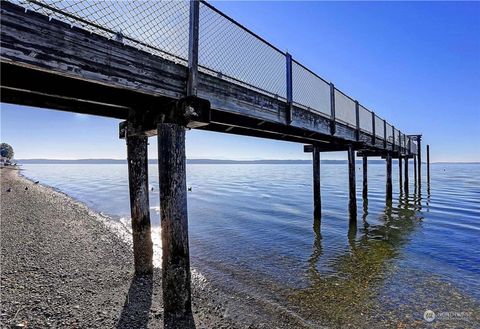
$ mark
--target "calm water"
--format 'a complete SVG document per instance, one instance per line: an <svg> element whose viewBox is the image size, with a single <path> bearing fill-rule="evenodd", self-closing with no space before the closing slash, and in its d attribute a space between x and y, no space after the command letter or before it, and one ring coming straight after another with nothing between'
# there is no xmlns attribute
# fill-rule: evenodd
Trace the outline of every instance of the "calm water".
<svg viewBox="0 0 480 329"><path fill-rule="evenodd" d="M188 165L187 182L193 188L188 197L192 265L210 281L220 283L229 290L261 300L314 321L318 317L340 325L347 321L388 321L388 317L408 323L421 319L426 308L441 312L476 312L480 301L480 165L435 164L431 166L431 186L428 192L425 179L422 194L414 193L412 170L408 197L398 191L398 165L394 162L394 200L391 206L385 204L385 165L369 164L369 187L368 204L361 201L362 173L357 163L358 227L348 226L348 181L346 165L322 164L322 221L320 230L312 218L312 171L310 165ZM118 219L130 216L126 165L50 165L28 164L23 167L26 176L57 188L97 210ZM149 166L150 183L154 190L149 193L153 225L159 225L158 207L159 203L157 166ZM354 319L361 314L367 319Z"/></svg>

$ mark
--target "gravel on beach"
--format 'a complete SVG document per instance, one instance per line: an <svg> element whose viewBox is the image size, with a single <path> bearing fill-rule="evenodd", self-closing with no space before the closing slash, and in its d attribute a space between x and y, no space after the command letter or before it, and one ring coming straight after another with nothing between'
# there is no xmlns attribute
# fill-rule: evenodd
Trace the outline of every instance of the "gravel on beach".
<svg viewBox="0 0 480 329"><path fill-rule="evenodd" d="M157 267L152 277L133 277L133 253L130 245L115 234L84 205L59 192L31 181L19 175L18 170L2 168L0 172L1 178L1 304L0 327L8 328L163 328L163 315L161 289L161 272ZM220 328L243 327L240 323L235 323L234 319L223 316L222 303L223 296L207 285L193 281L193 312L197 328Z"/></svg>

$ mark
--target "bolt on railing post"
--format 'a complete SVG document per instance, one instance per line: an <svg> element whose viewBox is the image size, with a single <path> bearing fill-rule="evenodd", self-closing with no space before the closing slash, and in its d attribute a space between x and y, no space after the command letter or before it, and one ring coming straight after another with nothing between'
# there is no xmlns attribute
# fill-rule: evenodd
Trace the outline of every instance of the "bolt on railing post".
<svg viewBox="0 0 480 329"><path fill-rule="evenodd" d="M336 118L335 109L335 87L333 83L330 83L330 94L331 112L331 116L330 129L331 135L334 135L336 131L336 126L335 122Z"/></svg>
<svg viewBox="0 0 480 329"><path fill-rule="evenodd" d="M190 0L190 6L189 33L189 41L188 64L188 76L187 85L186 96L196 96L198 87L198 59L199 37L199 18L200 4L199 0Z"/></svg>
<svg viewBox="0 0 480 329"><path fill-rule="evenodd" d="M359 141L360 139L360 126L359 109L359 102L355 100L355 105L356 123L356 140Z"/></svg>
<svg viewBox="0 0 480 329"><path fill-rule="evenodd" d="M287 100L286 117L286 121L288 125L292 122L292 118L293 96L293 87L292 66L292 57L287 51L286 56L286 92Z"/></svg>
<svg viewBox="0 0 480 329"><path fill-rule="evenodd" d="M372 112L372 145L375 145L376 141L375 143L376 136L375 121L375 114L372 110L371 114Z"/></svg>

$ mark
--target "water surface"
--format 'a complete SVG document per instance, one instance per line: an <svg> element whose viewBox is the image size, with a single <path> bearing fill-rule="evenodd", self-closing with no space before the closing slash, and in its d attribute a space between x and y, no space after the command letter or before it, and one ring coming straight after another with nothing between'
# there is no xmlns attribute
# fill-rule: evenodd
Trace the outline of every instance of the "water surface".
<svg viewBox="0 0 480 329"><path fill-rule="evenodd" d="M357 164L358 221L356 226L349 225L348 206L348 179L346 165L321 164L322 224L312 219L312 165L238 165L187 165L187 184L193 189L188 194L189 230L192 265L210 281L229 291L247 296L315 323L330 323L337 327L356 322L359 326L405 324L409 326L428 324L423 319L423 312L428 309L438 312L464 312L462 320L443 319L441 325L476 327L480 297L480 253L478 246L480 235L480 165L455 164L435 164L431 166L432 183L428 187L424 177L422 193L415 189L412 170L408 195L398 185L398 165L394 163L394 195L392 204L385 202L385 165L369 164L369 187L368 200L362 200L361 164ZM23 166L26 176L58 189L117 220L130 217L127 170L125 165L27 164ZM157 165L149 165L151 215L153 224L159 226L159 202Z"/></svg>

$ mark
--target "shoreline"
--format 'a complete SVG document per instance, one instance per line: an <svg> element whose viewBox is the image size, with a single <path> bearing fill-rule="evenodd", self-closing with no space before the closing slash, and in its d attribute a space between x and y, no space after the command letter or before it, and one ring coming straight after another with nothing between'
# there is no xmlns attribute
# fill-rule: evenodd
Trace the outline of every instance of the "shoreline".
<svg viewBox="0 0 480 329"><path fill-rule="evenodd" d="M154 256L154 272L152 277L135 278L134 274L132 242L128 226L104 214L91 209L87 205L56 188L38 183L22 174L20 168L0 169L2 207L1 212L1 294L0 327L25 324L29 327L65 326L69 328L163 328L163 315L161 277L161 255ZM324 328L275 303L231 288L219 282L210 282L192 266L192 310L196 328ZM31 230L37 232L35 238L28 234ZM48 262L44 262L44 254L49 255ZM23 245L29 245L29 249L21 250ZM10 185L13 191L5 192ZM40 198L42 205L37 204Z"/></svg>
<svg viewBox="0 0 480 329"><path fill-rule="evenodd" d="M28 327L109 328L163 328L163 315L161 285L161 269L157 267L152 278L138 280L133 277L133 254L128 226L112 217L91 209L86 204L51 186L36 184L19 170L1 168L1 251L1 295L0 327L9 327L27 321ZM422 317L426 307L436 311L461 311L467 313L467 319L457 323L445 323L446 328L457 324L469 326L480 320L475 310L479 304L447 282L428 274L399 271L398 266L369 275L379 250L359 247L355 255L346 255L341 258L345 273L355 273L356 279L352 282L319 275L310 277L309 286L292 288L285 282L264 280L253 272L237 272L221 263L207 262L192 258L192 306L196 328L293 328L394 327L399 324L418 328L425 324ZM374 284L369 294L362 287L375 278L383 284ZM402 288L415 285L411 293ZM12 192L5 192L10 185Z"/></svg>
<svg viewBox="0 0 480 329"><path fill-rule="evenodd" d="M4 327L19 326L32 327L107 328L163 328L163 312L161 292L161 270L155 267L152 277L134 277L132 246L125 240L127 233L120 237L120 231L113 232L108 219L62 192L47 186L36 184L13 169L0 169L2 206L1 213L1 232L2 236L1 251L1 307L0 322ZM196 325L200 328L222 327L227 328L244 327L223 316L221 304L223 297L199 277L192 277L192 307Z"/></svg>

